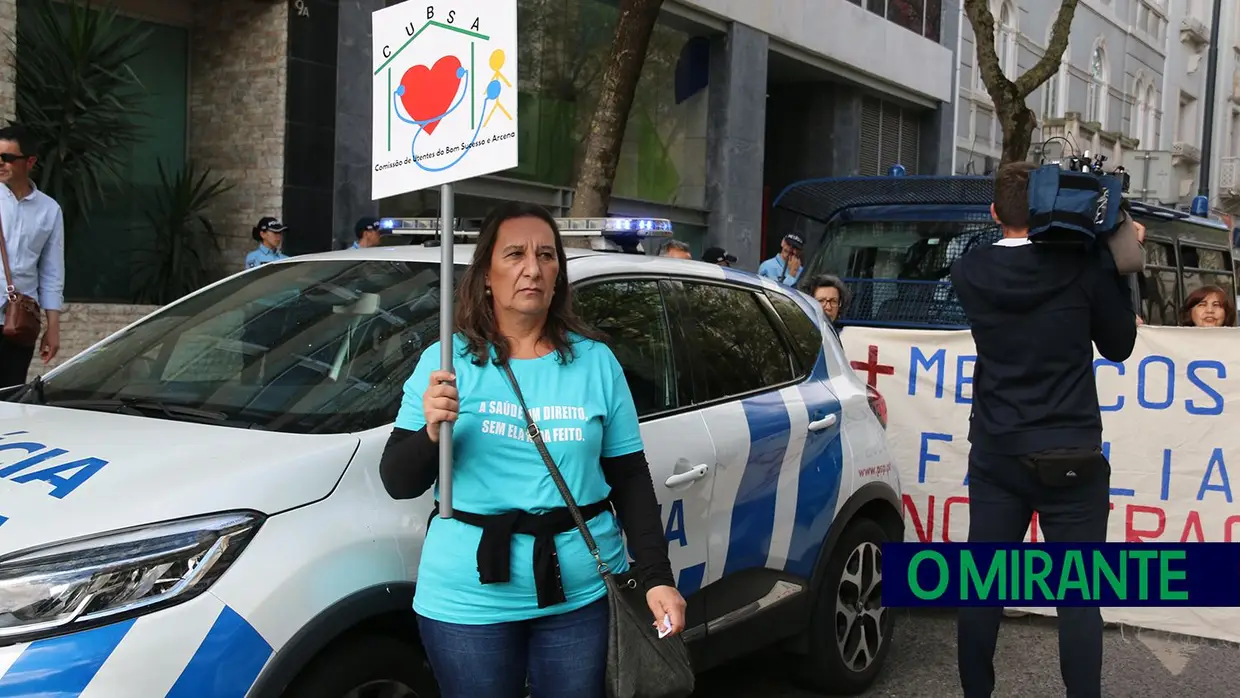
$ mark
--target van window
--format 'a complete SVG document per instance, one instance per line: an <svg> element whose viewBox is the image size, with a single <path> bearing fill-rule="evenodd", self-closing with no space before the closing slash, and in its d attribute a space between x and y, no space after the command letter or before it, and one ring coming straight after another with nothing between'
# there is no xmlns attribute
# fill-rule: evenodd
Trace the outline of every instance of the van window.
<svg viewBox="0 0 1240 698"><path fill-rule="evenodd" d="M834 226L828 230L824 243L809 264L807 278L822 273L839 275L849 284L852 299L840 316L841 322L877 326L908 327L965 327L967 322L950 285L950 265L970 250L996 241L1002 236L997 225L973 222L878 223L857 222Z"/></svg>

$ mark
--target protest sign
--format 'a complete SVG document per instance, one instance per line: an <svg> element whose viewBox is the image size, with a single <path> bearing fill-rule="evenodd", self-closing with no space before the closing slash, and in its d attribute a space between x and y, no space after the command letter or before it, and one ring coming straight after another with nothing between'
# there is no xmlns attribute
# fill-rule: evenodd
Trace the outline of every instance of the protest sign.
<svg viewBox="0 0 1240 698"><path fill-rule="evenodd" d="M1142 328L1131 357L1120 365L1097 357L1094 366L1104 426L1104 449L1112 465L1109 540L1135 542L1240 542L1240 507L1236 504L1228 466L1240 468L1240 328ZM969 332L905 330L848 327L840 335L855 372L880 391L887 401L889 446L902 483L907 541L964 542L968 532L967 440L976 352ZM1104 608L1107 621L1240 643L1240 608ZM1026 540L1045 541L1035 519ZM1219 570L1219 574L1237 577L1240 570ZM1053 613L1053 609L1020 609L1036 613Z"/></svg>

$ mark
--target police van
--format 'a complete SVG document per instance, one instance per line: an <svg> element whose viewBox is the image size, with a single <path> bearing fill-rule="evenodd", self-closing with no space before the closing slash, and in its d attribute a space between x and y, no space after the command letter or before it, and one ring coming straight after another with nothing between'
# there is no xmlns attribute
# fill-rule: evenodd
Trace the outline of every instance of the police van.
<svg viewBox="0 0 1240 698"><path fill-rule="evenodd" d="M806 278L825 273L841 276L851 291L849 304L841 310L840 320L844 325L949 330L967 329L968 323L950 285L950 266L970 249L995 242L1002 236L990 213L994 178L979 176L890 176L813 179L792 183L773 202L772 221L782 229L799 231L805 240ZM1147 326L1180 325L1180 309L1191 292L1212 284L1235 296L1239 291L1240 260L1235 260L1233 231L1219 221L1132 199L1129 204L1132 217L1146 226L1145 269L1138 277L1134 302Z"/></svg>
<svg viewBox="0 0 1240 698"><path fill-rule="evenodd" d="M433 500L393 501L379 482L378 463L401 401L403 385L423 349L439 339L440 249L432 241L302 256L244 271L187 296L105 339L32 383L10 389L0 406L0 696L16 697L147 698L352 698L368 695L436 696L434 680L420 653L412 602L420 549ZM886 443L884 401L852 373L834 331L812 299L757 276L701 262L625 253L671 233L665 219L560 220L564 234L594 249L569 249L568 273L581 314L609 336L633 390L678 586L689 602L686 636L698 668L704 670L760 648L779 647L800 659L801 677L811 686L855 694L872 683L890 648L895 615L881 605L883 542L904 540L899 482ZM437 219L385 220L389 234L414 239L439 227ZM474 249L454 238L457 279Z"/></svg>

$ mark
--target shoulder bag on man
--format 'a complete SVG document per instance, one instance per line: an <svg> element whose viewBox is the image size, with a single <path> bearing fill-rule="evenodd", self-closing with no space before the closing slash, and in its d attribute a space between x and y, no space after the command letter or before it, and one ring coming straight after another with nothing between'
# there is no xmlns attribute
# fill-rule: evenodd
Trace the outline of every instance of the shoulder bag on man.
<svg viewBox="0 0 1240 698"><path fill-rule="evenodd" d="M7 250L7 242L4 235L2 220L0 223L0 253L7 284L6 290L7 302L4 315L3 334L5 340L26 347L32 347L37 343L41 328L40 309L38 302L32 297L19 293L16 288Z"/></svg>
<svg viewBox="0 0 1240 698"><path fill-rule="evenodd" d="M599 549L575 500L549 452L529 411L511 368L505 363L503 368L521 406L529 435L539 452L577 527L596 562L598 571L605 582L610 609L606 687L609 698L684 698L693 692L695 679L688 652L682 638L678 635L660 639L650 621L649 610L634 578L630 575L615 575L602 559Z"/></svg>

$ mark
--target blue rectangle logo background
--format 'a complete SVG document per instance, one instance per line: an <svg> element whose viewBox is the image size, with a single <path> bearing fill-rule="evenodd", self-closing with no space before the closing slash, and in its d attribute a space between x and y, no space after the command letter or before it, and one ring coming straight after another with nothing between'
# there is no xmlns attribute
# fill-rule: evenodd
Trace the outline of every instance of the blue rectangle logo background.
<svg viewBox="0 0 1240 698"><path fill-rule="evenodd" d="M1240 543L1111 543L1089 544L1049 543L891 543L883 545L883 605L889 607L948 607L977 606L1067 607L1080 606L1126 607L1240 607Z"/></svg>

